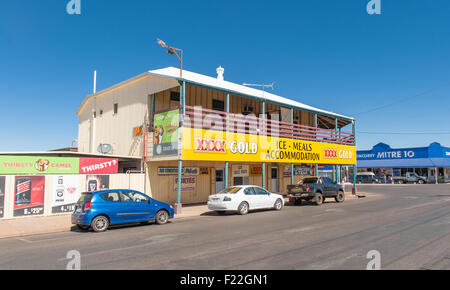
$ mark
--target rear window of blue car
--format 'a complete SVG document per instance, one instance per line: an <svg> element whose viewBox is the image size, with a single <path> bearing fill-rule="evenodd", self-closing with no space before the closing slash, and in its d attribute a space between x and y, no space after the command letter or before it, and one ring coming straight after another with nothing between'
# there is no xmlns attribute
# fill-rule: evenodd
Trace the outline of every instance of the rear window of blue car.
<svg viewBox="0 0 450 290"><path fill-rule="evenodd" d="M120 202L120 197L119 192L110 192L106 193L100 194L100 197L104 200L110 202Z"/></svg>
<svg viewBox="0 0 450 290"><path fill-rule="evenodd" d="M90 192L83 192L80 197L77 203L80 204L86 203L91 201L92 197L92 193Z"/></svg>

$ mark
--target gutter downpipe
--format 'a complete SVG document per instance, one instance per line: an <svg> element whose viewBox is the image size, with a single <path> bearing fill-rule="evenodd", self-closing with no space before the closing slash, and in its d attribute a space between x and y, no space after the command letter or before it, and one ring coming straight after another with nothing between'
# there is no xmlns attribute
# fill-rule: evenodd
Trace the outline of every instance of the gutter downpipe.
<svg viewBox="0 0 450 290"><path fill-rule="evenodd" d="M318 124L317 113L315 113L314 116L314 127L317 129ZM315 175L318 176L318 164L315 164ZM317 134L317 131L316 132Z"/></svg>
<svg viewBox="0 0 450 290"><path fill-rule="evenodd" d="M229 103L229 99L230 95L228 92L226 95L226 111L227 115L226 122L226 134L228 134L228 133L229 127L228 129L229 123ZM225 171L224 178L225 188L228 188L228 180L229 162L227 161L225 161Z"/></svg>
<svg viewBox="0 0 450 290"><path fill-rule="evenodd" d="M94 71L94 79L93 90L94 106L94 110L92 113L93 122L92 123L92 132L91 149L91 153L95 153L95 149L96 133L96 108L97 110L96 101L96 78L97 74L95 69Z"/></svg>
<svg viewBox="0 0 450 290"><path fill-rule="evenodd" d="M182 209L181 198L181 189L182 169L182 160L180 155L178 162L178 172L177 193L177 201L174 207L174 210L176 214L181 214ZM180 88L180 103L182 106L182 126L184 119L186 110L185 109L185 81L182 81Z"/></svg>
<svg viewBox="0 0 450 290"><path fill-rule="evenodd" d="M353 180L352 195L355 197L353 198L357 198L356 178L357 174L357 168L356 164L354 165L353 166ZM356 123L354 119L352 122L352 131L354 138L354 146L356 146Z"/></svg>
<svg viewBox="0 0 450 290"><path fill-rule="evenodd" d="M291 184L294 184L294 163L291 163ZM294 121L294 111L292 107L291 109L291 122L293 125ZM292 128L294 128L293 126Z"/></svg>
<svg viewBox="0 0 450 290"><path fill-rule="evenodd" d="M263 161L262 166L262 188L266 189L265 188L265 169L266 165ZM262 117L265 118L265 101L263 98L262 107ZM264 90L263 93L264 95ZM266 125L267 127L267 122Z"/></svg>

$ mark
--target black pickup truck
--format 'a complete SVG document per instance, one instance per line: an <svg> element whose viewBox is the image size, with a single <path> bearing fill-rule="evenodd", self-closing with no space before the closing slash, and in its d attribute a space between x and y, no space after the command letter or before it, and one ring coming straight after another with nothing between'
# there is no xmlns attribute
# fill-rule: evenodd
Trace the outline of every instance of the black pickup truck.
<svg viewBox="0 0 450 290"><path fill-rule="evenodd" d="M321 205L326 198L333 197L336 202L343 202L345 199L344 189L343 186L334 182L330 178L324 177L305 177L296 184L288 185L287 188L287 192L290 202L296 205L300 205L304 201L312 201L317 205Z"/></svg>

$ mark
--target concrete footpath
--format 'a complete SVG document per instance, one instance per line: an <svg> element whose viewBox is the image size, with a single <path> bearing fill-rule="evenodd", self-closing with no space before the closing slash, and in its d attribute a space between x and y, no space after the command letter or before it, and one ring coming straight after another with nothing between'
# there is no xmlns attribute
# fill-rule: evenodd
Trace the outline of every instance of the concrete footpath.
<svg viewBox="0 0 450 290"><path fill-rule="evenodd" d="M70 231L73 226L71 223L71 214L60 214L62 215L28 217L11 219L4 220L0 220L0 239L5 238L25 236L31 235L53 233ZM200 205L187 205L182 208L182 213L175 215L174 220L183 218L200 216L201 214L209 211L206 204ZM347 192L346 197L347 200L353 199L353 196Z"/></svg>

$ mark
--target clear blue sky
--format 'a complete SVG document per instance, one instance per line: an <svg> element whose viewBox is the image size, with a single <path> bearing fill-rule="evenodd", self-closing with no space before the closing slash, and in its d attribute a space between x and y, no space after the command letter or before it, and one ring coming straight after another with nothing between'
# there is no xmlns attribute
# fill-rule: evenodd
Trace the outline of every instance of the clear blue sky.
<svg viewBox="0 0 450 290"><path fill-rule="evenodd" d="M225 78L232 82L276 83L274 93L317 107L356 117L358 132L450 132L449 124L450 86L401 102L396 101L450 83L450 0L382 0L382 15L368 15L365 9L369 0L249 1L204 1L82 0L82 15L67 15L66 8L67 0L20 0L12 1L0 0L0 151L45 150L69 146L76 137L78 120L75 112L84 97L92 92L93 69L98 71L97 89L102 89L148 70L169 66L179 66L176 57L167 55L155 42L158 36L169 44L185 49L185 69L213 76L218 65L225 67ZM450 134L418 135L379 135L357 134L358 149L369 149L380 140L395 147L412 146L425 146L434 141L450 146ZM397 104L370 113L357 114L393 102Z"/></svg>

